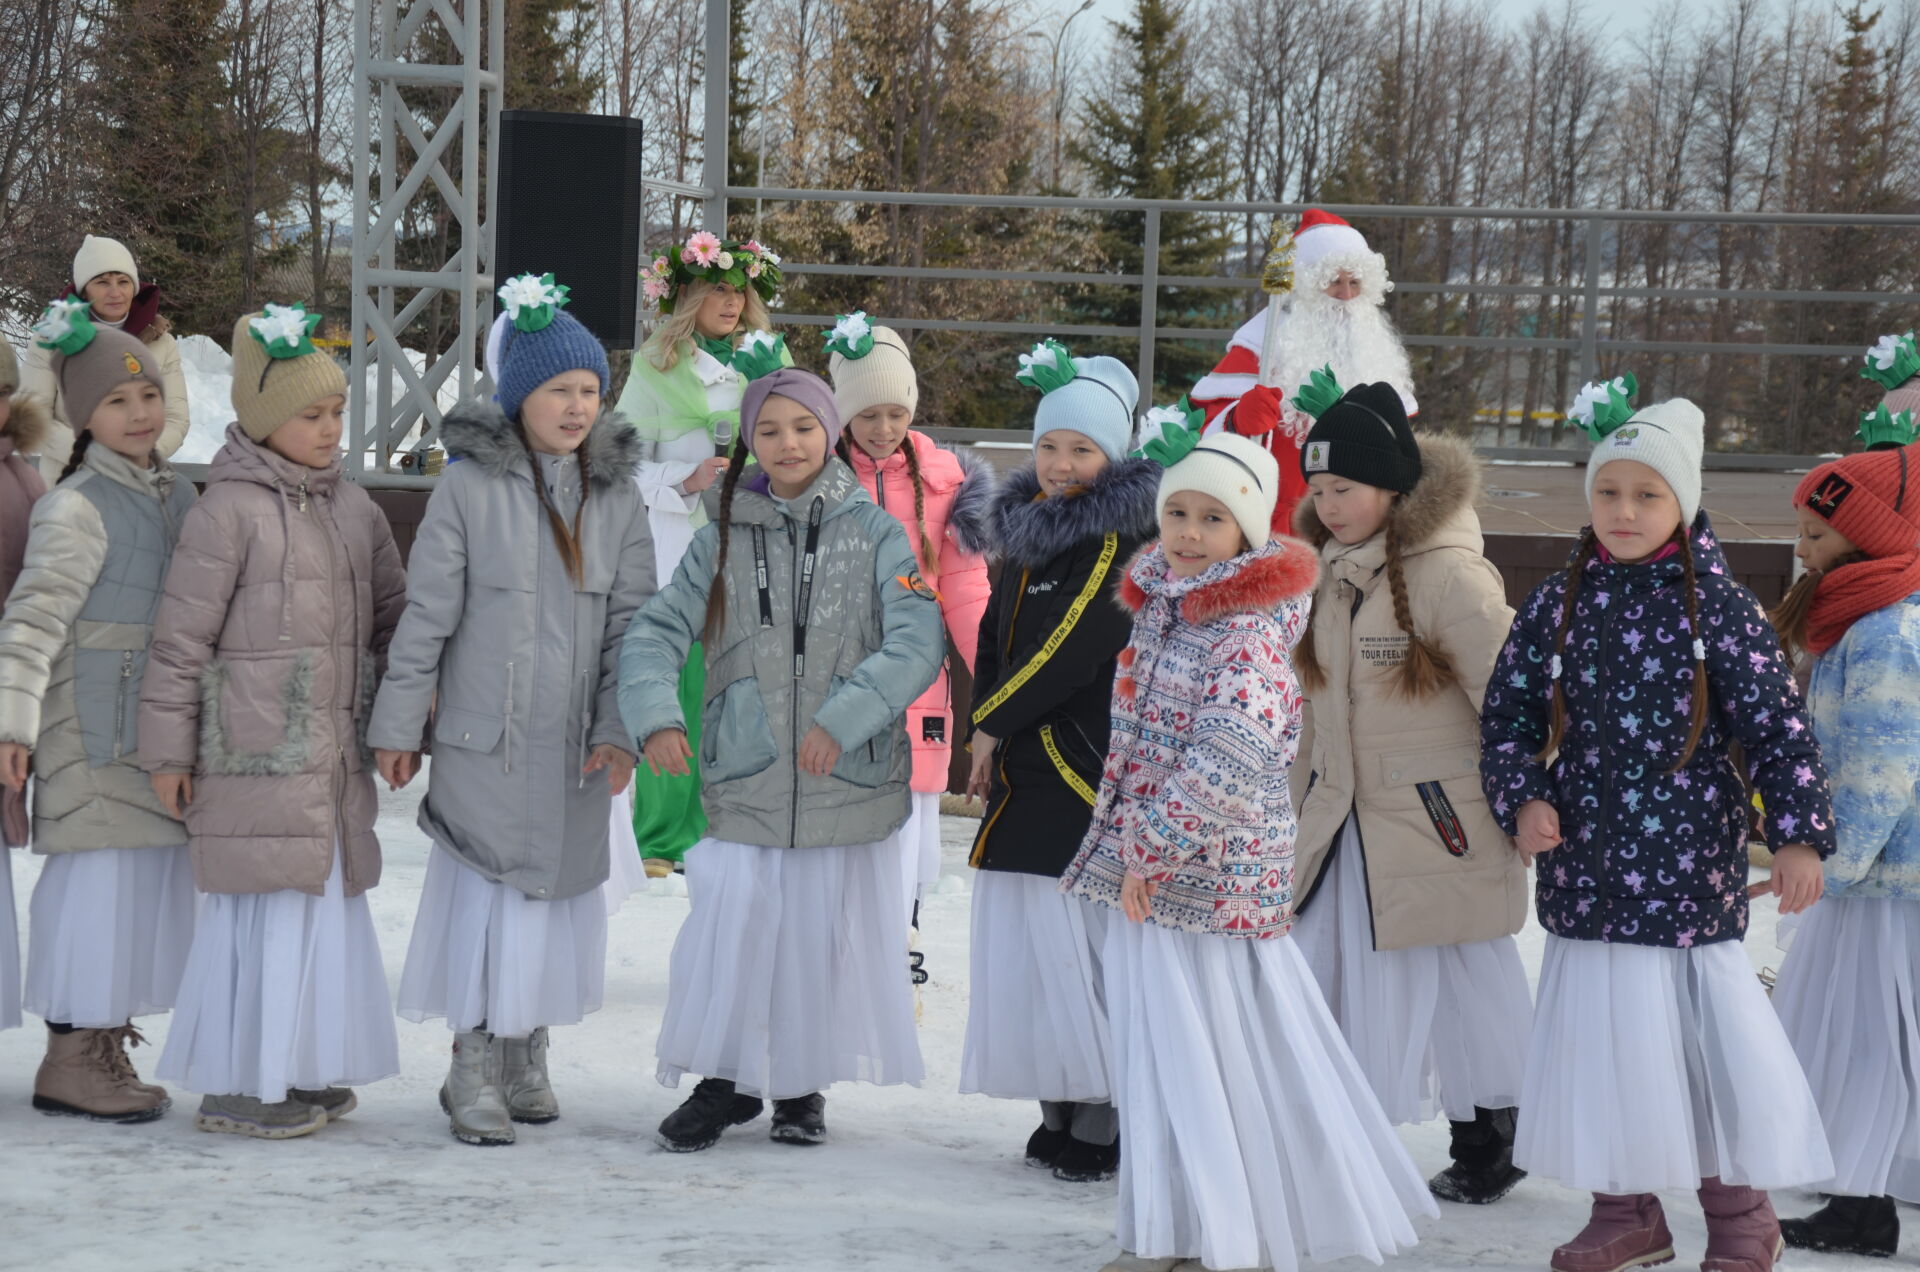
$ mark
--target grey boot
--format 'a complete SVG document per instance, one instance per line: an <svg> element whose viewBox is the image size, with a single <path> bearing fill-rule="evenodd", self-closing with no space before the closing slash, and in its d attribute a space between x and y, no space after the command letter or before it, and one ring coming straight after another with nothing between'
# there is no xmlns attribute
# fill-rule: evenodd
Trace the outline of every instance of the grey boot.
<svg viewBox="0 0 1920 1272"><path fill-rule="evenodd" d="M196 1129L216 1133L228 1133L268 1139L285 1139L308 1135L324 1126L328 1119L323 1108L290 1098L271 1105L246 1095L208 1095L203 1097L195 1122Z"/></svg>
<svg viewBox="0 0 1920 1272"><path fill-rule="evenodd" d="M305 1089L289 1088L287 1094L289 1100L318 1106L326 1113L329 1121L339 1120L357 1108L357 1098L350 1088L330 1086L322 1089Z"/></svg>
<svg viewBox="0 0 1920 1272"><path fill-rule="evenodd" d="M514 1122L533 1124L551 1123L561 1115L551 1088L547 1068L548 1030L545 1026L535 1029L528 1037L499 1039L498 1043L504 1050L504 1075L502 1083L510 1116Z"/></svg>
<svg viewBox="0 0 1920 1272"><path fill-rule="evenodd" d="M451 1133L462 1142L478 1145L513 1144L516 1136L507 1109L502 1083L504 1049L502 1041L483 1031L473 1030L455 1035L449 1076L440 1091L440 1103L449 1116Z"/></svg>

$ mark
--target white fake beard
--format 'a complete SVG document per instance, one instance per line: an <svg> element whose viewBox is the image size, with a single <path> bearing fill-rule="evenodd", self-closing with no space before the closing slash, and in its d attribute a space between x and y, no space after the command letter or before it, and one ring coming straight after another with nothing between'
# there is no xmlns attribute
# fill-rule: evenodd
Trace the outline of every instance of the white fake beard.
<svg viewBox="0 0 1920 1272"><path fill-rule="evenodd" d="M1275 317L1280 321L1275 356L1261 363L1259 382L1282 390L1289 398L1309 380L1311 373L1329 365L1343 391L1366 382L1385 381L1406 396L1412 385L1408 356L1393 325L1375 299L1364 295L1345 302L1317 293L1294 293L1287 308ZM1286 416L1297 414L1289 404ZM1310 428L1311 419L1301 416Z"/></svg>

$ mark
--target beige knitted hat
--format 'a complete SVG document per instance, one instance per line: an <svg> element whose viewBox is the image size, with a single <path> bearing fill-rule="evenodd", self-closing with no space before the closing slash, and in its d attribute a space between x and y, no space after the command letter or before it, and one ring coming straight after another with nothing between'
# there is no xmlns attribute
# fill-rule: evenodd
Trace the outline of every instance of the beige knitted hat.
<svg viewBox="0 0 1920 1272"><path fill-rule="evenodd" d="M302 307L270 304L262 312L245 315L236 322L232 338L233 374L230 398L237 422L250 439L262 443L283 424L320 399L347 392L346 375L332 356L312 346L309 336L320 315L307 315Z"/></svg>
<svg viewBox="0 0 1920 1272"><path fill-rule="evenodd" d="M848 421L861 412L878 405L898 404L913 412L917 410L918 384L910 353L903 339L892 329L882 326L865 328L871 337L870 347L866 342L853 343L850 347L866 349L860 356L849 357L838 343L830 345L829 371L841 420Z"/></svg>

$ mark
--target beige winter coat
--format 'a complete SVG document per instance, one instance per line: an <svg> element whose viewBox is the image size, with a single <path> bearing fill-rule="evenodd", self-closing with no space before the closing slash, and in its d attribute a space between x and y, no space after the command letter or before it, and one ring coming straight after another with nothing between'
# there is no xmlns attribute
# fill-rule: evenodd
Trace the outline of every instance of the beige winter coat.
<svg viewBox="0 0 1920 1272"><path fill-rule="evenodd" d="M52 404L52 423L38 449L41 473L50 487L55 483L71 452L77 424L68 419L65 402L51 364L52 352L35 341L30 343L21 359L21 390ZM189 400L180 351L164 319L158 319L138 337L153 354L163 386L165 421L155 449L162 458L170 457L185 442L189 429Z"/></svg>
<svg viewBox="0 0 1920 1272"><path fill-rule="evenodd" d="M1411 700L1397 691L1409 640L1396 621L1386 565L1384 532L1358 545L1342 546L1320 524L1310 499L1301 502L1294 518L1300 535L1319 546L1323 572L1313 615L1314 650L1326 681L1309 699L1310 737L1293 774L1296 794L1304 788L1295 856L1297 908L1309 907L1349 814L1358 817L1376 950L1485 941L1519 931L1528 899L1526 867L1487 807L1479 779L1479 708L1513 616L1498 572L1486 559L1473 503L1479 487L1479 463L1465 444L1447 436L1421 435L1423 477L1397 507L1406 593L1415 631L1449 658L1457 680L1428 697Z"/></svg>
<svg viewBox="0 0 1920 1272"><path fill-rule="evenodd" d="M24 566L0 616L0 740L32 747L32 839L36 853L55 854L99 849L174 846L186 842L186 828L162 809L145 773L135 764L137 704L154 614L172 548L195 494L164 461L144 470L100 444L94 444L77 472L34 504Z"/></svg>
<svg viewBox="0 0 1920 1272"><path fill-rule="evenodd" d="M381 869L372 763L362 744L381 661L406 605L405 575L388 522L363 489L340 480L340 468L309 469L253 442L234 424L212 465L205 494L186 520L165 585L139 708L140 762L150 772L193 772L195 797L186 812L197 886L203 892L237 894L293 889L319 896L331 871L336 840L344 844L343 883L348 896L377 884Z"/></svg>

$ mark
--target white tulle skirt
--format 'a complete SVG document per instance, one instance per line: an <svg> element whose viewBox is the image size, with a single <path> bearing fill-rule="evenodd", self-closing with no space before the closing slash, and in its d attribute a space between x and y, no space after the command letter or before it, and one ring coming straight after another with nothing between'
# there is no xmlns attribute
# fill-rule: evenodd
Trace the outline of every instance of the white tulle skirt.
<svg viewBox="0 0 1920 1272"><path fill-rule="evenodd" d="M1547 935L1514 1156L1517 1165L1578 1190L1617 1193L1695 1189L1705 1176L1763 1189L1816 1183L1834 1173L1819 1112L1792 1047L1738 941L1681 949L1566 939Z"/></svg>
<svg viewBox="0 0 1920 1272"><path fill-rule="evenodd" d="M431 853L398 995L398 1014L415 1022L442 1016L457 1033L484 1026L498 1037L524 1037L538 1027L574 1024L601 1006L604 990L607 932L605 889L597 888L560 902L532 899L509 885L487 879L437 844Z"/></svg>
<svg viewBox="0 0 1920 1272"><path fill-rule="evenodd" d="M22 1023L21 998L21 967L11 869L12 852L0 844L0 1030L20 1027Z"/></svg>
<svg viewBox="0 0 1920 1272"><path fill-rule="evenodd" d="M1291 939L1241 940L1132 923L1116 912L1105 927L1103 973L1113 1030L1114 1096L1120 1114L1121 1156L1116 1234L1120 1247L1145 1257L1199 1258L1208 1268L1293 1270L1301 1264L1357 1256L1377 1263L1416 1242L1411 1216L1438 1214L1434 1201L1350 1053Z"/></svg>
<svg viewBox="0 0 1920 1272"><path fill-rule="evenodd" d="M626 792L611 801L609 845L609 877L601 887L609 919L635 893L645 890L649 884L633 827L634 805L634 787L630 782Z"/></svg>
<svg viewBox="0 0 1920 1272"><path fill-rule="evenodd" d="M776 1099L808 1095L841 1081L918 1085L924 1074L915 1024L901 892L900 846L892 839L865 845L791 849L763 847L707 838L685 856L690 907L671 956L668 1002L656 1048L659 1081L673 1087L686 1074L732 1079L742 1091Z"/></svg>
<svg viewBox="0 0 1920 1272"><path fill-rule="evenodd" d="M1819 1186L1822 1191L1851 1196L1892 1196L1907 1202L1920 1202L1920 1000L1920 901L1841 896L1823 899L1806 912L1781 971L1771 1000L1812 1087L1832 1153L1835 1174Z"/></svg>
<svg viewBox="0 0 1920 1272"><path fill-rule="evenodd" d="M1061 893L1056 878L1002 871L977 870L971 913L969 1010L959 1091L1006 1098L1103 1103L1110 1098L1108 1022L1101 983L1100 952L1111 910Z"/></svg>
<svg viewBox="0 0 1920 1272"><path fill-rule="evenodd" d="M201 900L192 950L157 1077L203 1094L252 1096L271 1104L285 1099L288 1087L313 1090L334 1086L361 1086L399 1073L394 1013L366 895L346 897L338 851L322 897L291 890L249 895L206 894Z"/></svg>
<svg viewBox="0 0 1920 1272"><path fill-rule="evenodd" d="M25 1008L49 1021L85 1028L117 1027L132 1018L168 1010L176 1000L193 935L195 898L188 848L182 845L150 848L102 849L48 856L31 900L25 998Z"/></svg>
<svg viewBox="0 0 1920 1272"><path fill-rule="evenodd" d="M941 865L940 798L938 793L912 792L910 816L894 837L901 847L900 858L908 918L912 919L916 903L939 878Z"/></svg>
<svg viewBox="0 0 1920 1272"><path fill-rule="evenodd" d="M1354 823L1348 820L1314 901L1293 927L1292 936L1313 972L1329 1007L1392 1123L1422 1122L1443 1111L1450 1120L1473 1121L1476 1107L1500 1109L1518 1105L1532 1016L1531 994L1516 942L1510 937L1490 941L1386 951L1375 951L1363 853Z"/></svg>

